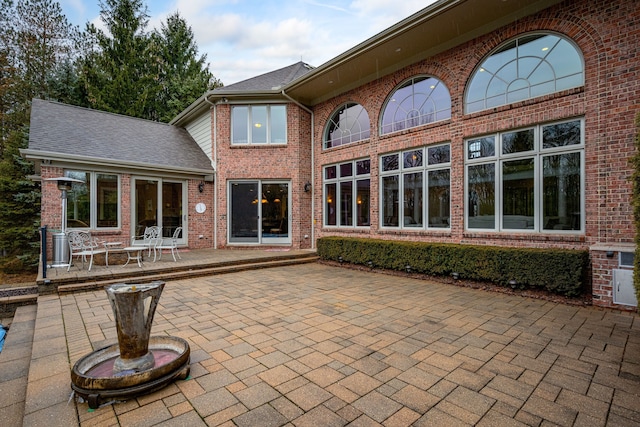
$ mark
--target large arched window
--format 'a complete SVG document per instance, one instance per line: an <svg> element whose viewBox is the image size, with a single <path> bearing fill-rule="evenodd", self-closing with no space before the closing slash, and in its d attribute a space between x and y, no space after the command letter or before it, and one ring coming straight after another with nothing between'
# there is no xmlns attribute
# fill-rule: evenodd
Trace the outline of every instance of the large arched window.
<svg viewBox="0 0 640 427"><path fill-rule="evenodd" d="M450 118L451 114L451 100L449 91L441 81L433 77L421 76L412 78L399 86L388 99L385 105L381 121L381 131L382 135Z"/></svg>
<svg viewBox="0 0 640 427"><path fill-rule="evenodd" d="M471 79L466 92L465 107L466 113L471 113L584 85L584 65L582 55L573 43L561 36L554 34L530 34L510 41L500 47L488 56L476 70Z"/></svg>
<svg viewBox="0 0 640 427"><path fill-rule="evenodd" d="M325 129L324 138L324 148L330 148L363 140L370 138L370 121L368 113L360 104L352 103L346 103L336 110L327 124Z"/></svg>

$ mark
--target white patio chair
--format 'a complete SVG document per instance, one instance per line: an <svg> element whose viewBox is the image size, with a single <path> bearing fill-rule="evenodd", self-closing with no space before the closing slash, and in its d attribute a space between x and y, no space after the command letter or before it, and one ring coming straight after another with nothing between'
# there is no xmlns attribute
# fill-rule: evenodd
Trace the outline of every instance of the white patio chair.
<svg viewBox="0 0 640 427"><path fill-rule="evenodd" d="M177 262L176 255L180 259L182 258L178 252L177 240L179 239L182 232L182 227L177 227L174 232L172 238L162 240L160 245L155 246L159 253L159 260L161 259L163 250L170 250L174 260L174 262Z"/></svg>
<svg viewBox="0 0 640 427"><path fill-rule="evenodd" d="M70 252L69 255L69 262L67 270L68 272L73 262L73 256L81 258L82 262L82 268L84 268L84 263L88 261L89 263L88 271L91 271L93 261L93 257L95 254L107 252L103 249L99 249L99 245L97 241L91 237L90 233L83 231L69 231L67 235Z"/></svg>
<svg viewBox="0 0 640 427"><path fill-rule="evenodd" d="M154 255L154 263L156 259L156 249L157 245L161 242L161 227L157 226L150 226L145 228L145 230L142 236L133 236L131 242L131 246L145 246L148 250L148 255L150 258L152 250Z"/></svg>

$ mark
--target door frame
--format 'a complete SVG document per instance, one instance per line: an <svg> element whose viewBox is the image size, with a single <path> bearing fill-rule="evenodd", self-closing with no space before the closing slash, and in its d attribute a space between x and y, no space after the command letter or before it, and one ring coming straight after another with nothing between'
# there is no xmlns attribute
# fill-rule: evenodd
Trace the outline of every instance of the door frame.
<svg viewBox="0 0 640 427"><path fill-rule="evenodd" d="M163 183L181 184L182 188L182 210L181 208L182 232L181 236L177 241L178 245L183 246L188 245L188 217L187 213L188 201L188 181L183 179L177 179L148 176L136 175L131 177L130 209L131 213L130 240L136 237L137 218L136 187L137 181L153 181L157 183L156 206L156 211L157 225L163 227ZM170 236L164 236L165 239L172 237Z"/></svg>
<svg viewBox="0 0 640 427"><path fill-rule="evenodd" d="M283 179L236 179L227 181L227 243L231 245L292 245L292 235L291 231L292 217L291 211L292 201L292 191L291 180ZM262 227L263 214L262 203L257 203L257 211L256 228L258 236L256 242L242 241L233 241L231 236L233 215L232 208L233 204L232 197L232 187L236 183L253 183L257 184L257 194L262 196L263 190L263 185L277 184L285 184L287 187L286 225L288 232L286 237L281 237L265 236Z"/></svg>

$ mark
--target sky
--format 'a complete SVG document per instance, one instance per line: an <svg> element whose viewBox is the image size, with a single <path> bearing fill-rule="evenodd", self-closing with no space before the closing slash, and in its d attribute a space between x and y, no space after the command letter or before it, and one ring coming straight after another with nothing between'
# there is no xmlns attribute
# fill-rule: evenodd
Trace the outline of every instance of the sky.
<svg viewBox="0 0 640 427"><path fill-rule="evenodd" d="M225 86L278 69L301 61L317 67L429 5L435 0L279 0L144 0L148 10L149 20L147 31L160 27L169 15L178 11L192 29L200 54L206 54L210 70ZM88 21L101 28L99 0L58 0L69 22L84 29Z"/></svg>

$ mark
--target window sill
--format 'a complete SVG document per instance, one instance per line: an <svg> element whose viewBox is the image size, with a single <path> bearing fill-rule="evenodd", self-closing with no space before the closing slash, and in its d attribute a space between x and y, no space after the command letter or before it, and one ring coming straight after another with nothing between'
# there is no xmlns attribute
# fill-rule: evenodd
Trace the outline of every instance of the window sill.
<svg viewBox="0 0 640 427"><path fill-rule="evenodd" d="M518 234L511 232L477 232L465 231L463 234L463 238L472 240L487 239L501 240L518 241L554 242L575 243L586 243L586 238L584 234L557 234L535 233L524 233Z"/></svg>

